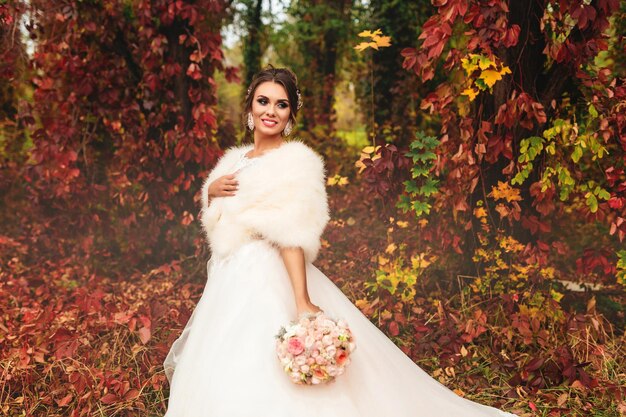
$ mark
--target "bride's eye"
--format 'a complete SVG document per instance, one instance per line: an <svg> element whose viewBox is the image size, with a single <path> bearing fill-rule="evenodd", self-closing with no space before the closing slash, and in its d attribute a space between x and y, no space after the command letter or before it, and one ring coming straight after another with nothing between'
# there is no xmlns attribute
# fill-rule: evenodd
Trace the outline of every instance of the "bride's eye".
<svg viewBox="0 0 626 417"><path fill-rule="evenodd" d="M280 102L282 103L279 103L279 107L282 109L288 108L288 104L284 102Z"/></svg>
<svg viewBox="0 0 626 417"><path fill-rule="evenodd" d="M257 100L258 103L262 105L263 105L267 104L267 100L262 98L261 98Z"/></svg>

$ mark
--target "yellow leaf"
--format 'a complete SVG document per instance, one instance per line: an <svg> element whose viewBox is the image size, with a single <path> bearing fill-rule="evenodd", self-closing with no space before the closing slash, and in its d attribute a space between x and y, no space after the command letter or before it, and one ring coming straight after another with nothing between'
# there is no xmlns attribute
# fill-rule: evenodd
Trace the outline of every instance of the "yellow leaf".
<svg viewBox="0 0 626 417"><path fill-rule="evenodd" d="M389 259L385 257L379 255L378 260L379 265L382 266L383 266L389 263Z"/></svg>
<svg viewBox="0 0 626 417"><path fill-rule="evenodd" d="M392 243L388 245L385 251L387 253L391 254L397 249L397 245L394 243Z"/></svg>
<svg viewBox="0 0 626 417"><path fill-rule="evenodd" d="M373 32L369 31L370 30L365 30L359 33L358 36L361 37L368 37L372 38L377 35L381 35L382 33L383 32L379 29L377 29Z"/></svg>
<svg viewBox="0 0 626 417"><path fill-rule="evenodd" d="M511 74L511 71L509 67L507 66L503 66L502 70L499 72L502 74Z"/></svg>
<svg viewBox="0 0 626 417"><path fill-rule="evenodd" d="M378 47L387 47L391 45L390 40L391 38L388 36L380 36L376 35L372 38L375 43L376 43Z"/></svg>
<svg viewBox="0 0 626 417"><path fill-rule="evenodd" d="M466 88L462 93L462 95L464 95L468 96L469 100L472 101L475 99L479 92L471 88Z"/></svg>
<svg viewBox="0 0 626 417"><path fill-rule="evenodd" d="M376 45L375 43L371 42L363 42L353 48L359 51L359 52L364 50L372 46L372 44Z"/></svg>
<svg viewBox="0 0 626 417"><path fill-rule="evenodd" d="M356 224L356 220L352 217L349 217L346 222L349 226L354 226L352 225Z"/></svg>
<svg viewBox="0 0 626 417"><path fill-rule="evenodd" d="M481 70L485 70L491 67L495 68L495 64L492 60L485 56L480 55L478 60L478 64Z"/></svg>
<svg viewBox="0 0 626 417"><path fill-rule="evenodd" d="M328 177L327 181L327 185L331 186L336 185L343 186L341 185L345 185L349 182L348 181L347 177L343 177L338 174L335 175L331 177Z"/></svg>
<svg viewBox="0 0 626 417"><path fill-rule="evenodd" d="M426 257L427 255L424 253L420 253L422 254L412 256L411 259L411 264L414 269L420 269L427 268L431 263L431 261L427 260Z"/></svg>
<svg viewBox="0 0 626 417"><path fill-rule="evenodd" d="M468 351L465 347L466 346L462 345L460 351L462 357L466 357L467 356L469 352Z"/></svg>
<svg viewBox="0 0 626 417"><path fill-rule="evenodd" d="M492 192L488 195L494 198L494 200L505 199L509 202L516 201L522 201L522 198L520 194L520 190L512 187L508 182L504 182L498 181L498 187L492 186Z"/></svg>
<svg viewBox="0 0 626 417"><path fill-rule="evenodd" d="M486 85L491 88L497 81L502 79L502 76L500 72L493 70L488 70L490 69L482 71L482 72L479 78L483 79Z"/></svg>
<svg viewBox="0 0 626 417"><path fill-rule="evenodd" d="M487 213L484 207L478 207L474 209L474 214L476 218L483 218L487 216Z"/></svg>
<svg viewBox="0 0 626 417"><path fill-rule="evenodd" d="M520 252L525 249L525 245L522 244L511 236L503 237L499 244L499 246L507 252ZM526 271L517 269L518 271L523 273L528 272Z"/></svg>
<svg viewBox="0 0 626 417"><path fill-rule="evenodd" d="M563 298L564 294L558 292L553 289L551 289L550 292L553 299L558 302Z"/></svg>
<svg viewBox="0 0 626 417"><path fill-rule="evenodd" d="M370 154L374 152L379 147L375 148L372 146L371 145L363 148L361 152L363 153Z"/></svg>
<svg viewBox="0 0 626 417"><path fill-rule="evenodd" d="M395 223L399 226L397 227L403 228L407 228L409 224L408 221L397 221L397 223Z"/></svg>
<svg viewBox="0 0 626 417"><path fill-rule="evenodd" d="M472 74L478 67L478 66L475 62L471 61L466 58L461 58L462 66L465 70L468 75Z"/></svg>

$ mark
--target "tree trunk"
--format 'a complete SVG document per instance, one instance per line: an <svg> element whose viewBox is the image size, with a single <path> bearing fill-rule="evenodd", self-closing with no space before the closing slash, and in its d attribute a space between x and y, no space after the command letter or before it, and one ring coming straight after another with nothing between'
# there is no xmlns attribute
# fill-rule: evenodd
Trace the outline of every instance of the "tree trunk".
<svg viewBox="0 0 626 417"><path fill-rule="evenodd" d="M261 70L261 59L262 55L261 46L261 37L263 30L263 24L261 18L263 0L249 0L244 2L247 8L244 14L244 18L246 26L247 35L243 47L243 57L245 69L245 86L247 87L252 81L253 76Z"/></svg>

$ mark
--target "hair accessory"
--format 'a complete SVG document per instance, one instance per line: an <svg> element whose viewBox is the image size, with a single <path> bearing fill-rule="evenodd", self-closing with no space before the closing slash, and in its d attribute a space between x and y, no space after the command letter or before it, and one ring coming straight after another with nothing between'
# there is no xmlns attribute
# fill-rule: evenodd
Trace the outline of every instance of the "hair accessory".
<svg viewBox="0 0 626 417"><path fill-rule="evenodd" d="M251 112L248 112L247 122L247 126L250 131L253 131L255 127L253 119Z"/></svg>
<svg viewBox="0 0 626 417"><path fill-rule="evenodd" d="M292 130L292 123L290 118L286 124L286 125L283 131L283 135L285 136L289 136Z"/></svg>
<svg viewBox="0 0 626 417"><path fill-rule="evenodd" d="M297 106L298 111L302 106L303 104L301 96L301 93L299 89L296 90L298 99Z"/></svg>

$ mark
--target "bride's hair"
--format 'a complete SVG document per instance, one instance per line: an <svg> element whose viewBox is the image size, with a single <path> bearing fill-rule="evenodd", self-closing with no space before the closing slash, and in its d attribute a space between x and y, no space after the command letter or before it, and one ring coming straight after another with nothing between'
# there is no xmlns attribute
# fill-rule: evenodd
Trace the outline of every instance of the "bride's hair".
<svg viewBox="0 0 626 417"><path fill-rule="evenodd" d="M282 85L287 93L290 110L290 119L295 126L298 111L301 104L300 92L297 86L297 78L294 72L287 68L276 68L269 64L266 68L255 74L251 83L248 89L244 104L243 120L246 121L248 112L252 110L252 102L254 97L254 93L257 87L264 82L271 81Z"/></svg>

